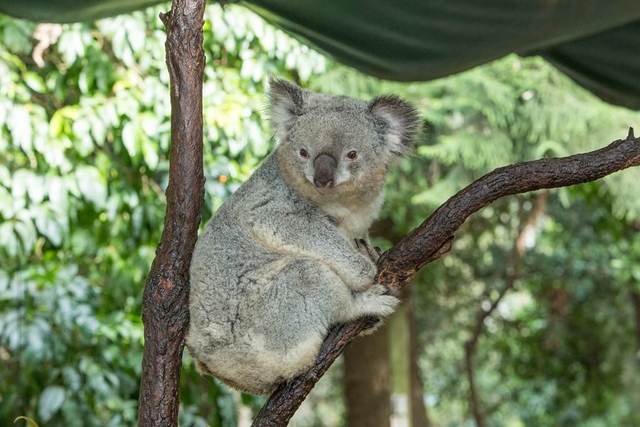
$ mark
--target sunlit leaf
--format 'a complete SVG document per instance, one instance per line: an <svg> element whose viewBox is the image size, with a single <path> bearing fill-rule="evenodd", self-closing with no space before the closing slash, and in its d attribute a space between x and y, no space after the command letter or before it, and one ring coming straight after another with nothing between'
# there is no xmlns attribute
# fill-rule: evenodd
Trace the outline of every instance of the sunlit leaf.
<svg viewBox="0 0 640 427"><path fill-rule="evenodd" d="M133 122L129 122L124 125L122 132L122 141L127 151L131 157L136 157L138 149L137 151L136 131L135 126Z"/></svg>
<svg viewBox="0 0 640 427"><path fill-rule="evenodd" d="M17 107L12 109L7 119L7 125L11 133L11 136L15 144L21 147L24 152L29 153L31 152L32 144L32 130L30 123L29 113L26 107Z"/></svg>
<svg viewBox="0 0 640 427"><path fill-rule="evenodd" d="M37 92L44 92L46 89L44 82L40 76L36 73L32 71L27 72L23 73L22 77L29 88Z"/></svg>
<svg viewBox="0 0 640 427"><path fill-rule="evenodd" d="M31 221L27 222L19 221L14 221L14 227L15 231L20 238L22 245L21 245L24 249L25 253L30 253L32 250L37 238L36 231L34 225Z"/></svg>
<svg viewBox="0 0 640 427"><path fill-rule="evenodd" d="M14 421L14 425L17 421L22 420L24 420L27 424L30 427L39 427L37 423L31 418L23 416L18 416Z"/></svg>
<svg viewBox="0 0 640 427"><path fill-rule="evenodd" d="M30 37L32 33L31 29L35 25L21 22L17 25L12 25L4 26L2 33L2 43L12 50L24 54L30 54L32 47L32 45Z"/></svg>
<svg viewBox="0 0 640 427"><path fill-rule="evenodd" d="M48 422L62 406L66 397L66 392L64 387L54 385L46 387L40 395L38 402L38 414L44 423Z"/></svg>
<svg viewBox="0 0 640 427"><path fill-rule="evenodd" d="M59 246L62 241L63 230L58 218L50 210L43 208L33 208L35 224L39 232L43 235L55 246Z"/></svg>
<svg viewBox="0 0 640 427"><path fill-rule="evenodd" d="M79 190L83 197L90 201L100 208L104 206L106 201L107 193L106 183L103 176L98 169L92 166L84 165L76 168L75 173Z"/></svg>

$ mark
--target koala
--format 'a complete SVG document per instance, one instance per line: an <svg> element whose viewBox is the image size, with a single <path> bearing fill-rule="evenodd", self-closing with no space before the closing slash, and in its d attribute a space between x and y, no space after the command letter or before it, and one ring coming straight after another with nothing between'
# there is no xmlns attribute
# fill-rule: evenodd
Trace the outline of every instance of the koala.
<svg viewBox="0 0 640 427"><path fill-rule="evenodd" d="M382 96L369 101L315 93L283 80L271 79L269 91L271 121L278 144L274 151L253 174L216 212L197 241L190 268L190 324L185 342L201 373L212 375L235 389L252 394L268 394L281 384L304 372L314 364L323 340L331 326L367 316L384 317L392 313L399 301L380 285L372 285L377 272L377 254L370 248L368 231L383 204L383 187L388 169L394 158L410 153L418 122L416 108L396 96Z"/></svg>

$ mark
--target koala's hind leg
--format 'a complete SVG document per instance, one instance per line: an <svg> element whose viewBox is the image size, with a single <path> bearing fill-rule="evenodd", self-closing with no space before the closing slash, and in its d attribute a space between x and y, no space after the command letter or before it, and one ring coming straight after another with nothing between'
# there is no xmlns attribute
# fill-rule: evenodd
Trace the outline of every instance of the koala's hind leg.
<svg viewBox="0 0 640 427"><path fill-rule="evenodd" d="M256 305L256 323L251 334L251 345L256 346L257 362L258 371L264 376L266 371L271 376L287 380L305 371L314 363L321 345L330 326L341 321L347 313L352 313L352 292L342 281L339 276L323 263L305 258L291 258L272 280L260 303Z"/></svg>
<svg viewBox="0 0 640 427"><path fill-rule="evenodd" d="M362 292L352 291L331 268L320 261L304 258L292 259L279 274L276 283L272 284L260 307L262 323L261 329L280 344L282 349L290 349L303 342L308 341L311 337L323 339L329 327L337 323L341 323L365 316L383 317L392 313L399 302L394 296L388 295L385 287L378 285L372 286Z"/></svg>
<svg viewBox="0 0 640 427"><path fill-rule="evenodd" d="M399 302L397 298L388 294L389 290L381 285L374 285L361 292L353 291L328 267L320 262L311 260L298 260L296 264L299 270L298 281L299 285L295 290L303 300L299 302L304 305L306 315L319 319L325 317L327 313L331 313L324 327L366 316L377 317L384 317L390 315L395 309ZM292 306L287 310L288 314L295 310Z"/></svg>
<svg viewBox="0 0 640 427"><path fill-rule="evenodd" d="M367 316L383 317L392 313L399 302L395 297L386 294L387 289L379 285L373 286L363 292L353 292L331 268L321 262L309 259L293 259L278 273L257 309L257 323L252 334L252 345L261 343L258 353L260 361L255 365L261 373L266 372L287 380L305 371L314 363L323 340L330 326Z"/></svg>

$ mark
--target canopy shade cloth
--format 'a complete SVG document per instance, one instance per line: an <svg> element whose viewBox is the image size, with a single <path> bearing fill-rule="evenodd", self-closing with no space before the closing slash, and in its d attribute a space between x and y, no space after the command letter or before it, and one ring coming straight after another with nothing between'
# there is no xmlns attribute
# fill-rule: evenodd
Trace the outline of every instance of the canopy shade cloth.
<svg viewBox="0 0 640 427"><path fill-rule="evenodd" d="M429 80L459 72L514 52L523 55L540 54L580 84L606 101L640 110L640 0L306 0L251 0L243 3L272 23L340 61L369 74L390 80L409 81ZM67 22L91 20L144 8L162 2L154 0L0 0L0 11L13 16L44 22Z"/></svg>

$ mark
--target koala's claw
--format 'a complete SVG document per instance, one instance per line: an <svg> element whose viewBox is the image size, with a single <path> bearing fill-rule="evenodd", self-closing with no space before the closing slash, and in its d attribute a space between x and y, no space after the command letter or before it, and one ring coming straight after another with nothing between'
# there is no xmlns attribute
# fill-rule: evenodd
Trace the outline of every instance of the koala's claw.
<svg viewBox="0 0 640 427"><path fill-rule="evenodd" d="M360 336L364 336L369 335L373 333L378 330L381 325L383 324L382 320L378 317L369 317L366 319L366 323L362 330L359 334Z"/></svg>
<svg viewBox="0 0 640 427"><path fill-rule="evenodd" d="M366 319L366 322L363 329L365 331L372 328L377 327L381 321L381 319L377 317L370 317Z"/></svg>
<svg viewBox="0 0 640 427"><path fill-rule="evenodd" d="M397 297L399 293L398 293L397 289L393 288L390 288L383 285L382 285L377 284L370 287L369 290L370 291L378 295L389 295L395 297Z"/></svg>
<svg viewBox="0 0 640 427"><path fill-rule="evenodd" d="M368 243L366 239L359 238L361 239L354 239L355 245L358 250L364 255L368 257L373 263L377 262L380 257L381 253L381 249L377 247L373 247Z"/></svg>
<svg viewBox="0 0 640 427"><path fill-rule="evenodd" d="M368 290L367 292L370 293L377 295L386 295L388 292L388 288L382 285L376 284L377 285L372 285Z"/></svg>

